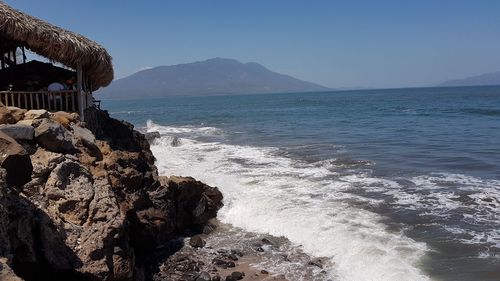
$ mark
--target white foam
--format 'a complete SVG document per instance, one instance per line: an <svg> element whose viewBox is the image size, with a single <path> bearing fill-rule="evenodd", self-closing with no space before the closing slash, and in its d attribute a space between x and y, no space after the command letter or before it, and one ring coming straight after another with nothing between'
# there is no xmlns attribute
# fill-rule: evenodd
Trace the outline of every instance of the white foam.
<svg viewBox="0 0 500 281"><path fill-rule="evenodd" d="M342 178L352 184L373 192L390 196L394 199L391 205L395 208L402 208L415 211L421 215L429 215L443 221L450 217L459 214L462 218L460 227L445 222L440 225L450 233L463 238L453 238L465 244L480 244L486 247L500 248L500 203L500 181L476 178L471 176L445 173L433 173L435 174L418 176L406 179L413 184L402 188L397 182L384 179L373 178L365 174L350 175ZM481 258L486 254L482 253Z"/></svg>
<svg viewBox="0 0 500 281"><path fill-rule="evenodd" d="M428 249L424 243L417 242L401 234L388 231L380 216L371 212L350 206L345 199L356 199L356 196L343 192L351 187L351 181L344 179L333 181L324 178L333 173L323 166L312 165L298 162L286 157L278 156L276 148L261 148L246 146L229 145L217 142L201 142L187 137L181 138L181 146L171 147L172 134L182 133L219 132L215 127L163 127L148 121L148 131L160 131L163 135L151 148L158 161L157 165L161 174L193 176L211 185L218 186L225 196L224 206L218 217L224 222L251 231L287 237L294 244L302 247L305 252L318 257L330 257L335 266L327 269L331 278L338 280L385 280L429 280L419 268L419 264ZM375 179L360 177L364 181L370 181Z"/></svg>

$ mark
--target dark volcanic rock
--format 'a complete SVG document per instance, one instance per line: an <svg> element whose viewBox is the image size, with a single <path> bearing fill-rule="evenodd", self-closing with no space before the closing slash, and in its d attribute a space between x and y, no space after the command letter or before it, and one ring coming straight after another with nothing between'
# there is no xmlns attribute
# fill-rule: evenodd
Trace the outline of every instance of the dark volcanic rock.
<svg viewBox="0 0 500 281"><path fill-rule="evenodd" d="M75 149L74 145L73 145L71 136L68 130L59 123L55 121L48 119L43 119L39 125L35 129L35 136L40 145L46 148L51 151L65 153L69 153L74 151Z"/></svg>
<svg viewBox="0 0 500 281"><path fill-rule="evenodd" d="M189 243L192 247L199 248L200 248L204 247L206 243L202 238L200 235L196 235L192 237L191 236Z"/></svg>
<svg viewBox="0 0 500 281"><path fill-rule="evenodd" d="M160 133L156 131L152 132L149 132L145 133L145 138L146 138L148 142L152 143L155 139L160 138Z"/></svg>
<svg viewBox="0 0 500 281"><path fill-rule="evenodd" d="M0 132L0 166L7 171L6 181L9 185L13 185L20 186L30 181L31 178L32 166L30 158L26 150L13 139L4 133Z"/></svg>
<svg viewBox="0 0 500 281"><path fill-rule="evenodd" d="M176 213L177 228L182 229L192 225L203 225L207 223L209 219L215 217L217 212L222 206L222 194L217 188L211 187L190 177L181 177L173 176L168 178L167 182L169 187L175 192L177 200Z"/></svg>
<svg viewBox="0 0 500 281"><path fill-rule="evenodd" d="M196 281L211 281L211 277L209 273L205 272L201 272L201 273L196 279Z"/></svg>
<svg viewBox="0 0 500 281"><path fill-rule="evenodd" d="M233 272L232 271L231 276L233 279L234 280L239 280L243 279L244 273L242 272Z"/></svg>

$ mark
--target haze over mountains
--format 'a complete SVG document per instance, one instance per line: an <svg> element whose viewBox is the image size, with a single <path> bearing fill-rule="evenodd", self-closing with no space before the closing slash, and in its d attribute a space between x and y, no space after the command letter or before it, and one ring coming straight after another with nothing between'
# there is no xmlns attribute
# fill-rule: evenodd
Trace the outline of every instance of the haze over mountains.
<svg viewBox="0 0 500 281"><path fill-rule="evenodd" d="M233 59L216 58L203 61L169 66L160 66L138 72L122 79L115 80L110 86L99 91L100 98L125 98L156 97L190 95L242 94L257 93L302 92L311 92L332 90L326 87L274 72L257 63L242 63Z"/></svg>
<svg viewBox="0 0 500 281"><path fill-rule="evenodd" d="M493 72L475 76L465 78L446 81L442 83L439 84L439 86L470 86L493 85L500 85L500 71L496 71L498 72Z"/></svg>

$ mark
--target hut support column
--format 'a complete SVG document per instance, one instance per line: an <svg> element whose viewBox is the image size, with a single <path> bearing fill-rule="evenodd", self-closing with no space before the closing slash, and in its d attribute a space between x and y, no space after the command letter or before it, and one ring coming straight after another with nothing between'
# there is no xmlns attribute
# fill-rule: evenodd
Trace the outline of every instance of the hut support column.
<svg viewBox="0 0 500 281"><path fill-rule="evenodd" d="M84 97L82 88L83 78L83 73L81 64L80 63L77 67L77 88L78 102L78 106L80 118L83 122L84 120L84 106L85 102L84 101Z"/></svg>

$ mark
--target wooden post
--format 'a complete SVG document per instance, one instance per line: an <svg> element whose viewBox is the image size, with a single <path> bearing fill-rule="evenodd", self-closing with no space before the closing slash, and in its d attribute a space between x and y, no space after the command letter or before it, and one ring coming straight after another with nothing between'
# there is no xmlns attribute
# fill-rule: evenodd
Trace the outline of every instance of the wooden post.
<svg viewBox="0 0 500 281"><path fill-rule="evenodd" d="M83 81L83 72L81 64L78 64L77 71L77 84L78 104L78 108L81 120L84 121L84 98L82 89Z"/></svg>
<svg viewBox="0 0 500 281"><path fill-rule="evenodd" d="M26 59L27 59L24 46L22 47L21 47L23 59L23 63L26 63Z"/></svg>

